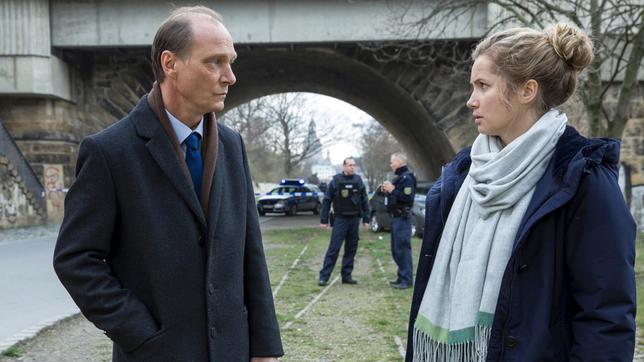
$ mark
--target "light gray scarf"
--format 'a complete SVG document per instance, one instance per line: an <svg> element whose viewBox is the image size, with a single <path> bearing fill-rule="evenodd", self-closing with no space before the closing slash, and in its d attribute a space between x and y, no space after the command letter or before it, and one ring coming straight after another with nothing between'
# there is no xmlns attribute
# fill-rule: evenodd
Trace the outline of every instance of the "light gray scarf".
<svg viewBox="0 0 644 362"><path fill-rule="evenodd" d="M529 130L502 149L498 137L479 135L472 146L471 154L472 164L451 208L440 242L435 261L414 327L414 361L484 361L487 355L487 346L503 274L511 254L518 227L526 211L537 183L544 173L554 151L554 147L566 128L567 116L553 109L544 114Z"/></svg>

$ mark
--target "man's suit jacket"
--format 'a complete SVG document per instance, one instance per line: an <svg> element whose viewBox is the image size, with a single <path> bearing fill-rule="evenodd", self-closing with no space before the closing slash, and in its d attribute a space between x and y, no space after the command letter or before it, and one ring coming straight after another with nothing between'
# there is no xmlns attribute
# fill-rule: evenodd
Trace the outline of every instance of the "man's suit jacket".
<svg viewBox="0 0 644 362"><path fill-rule="evenodd" d="M177 152L177 141L167 131L165 115L152 100L161 98L160 93L153 97L143 97L128 116L100 133L87 137L80 145L75 181L66 198L65 213L54 255L54 267L60 279L85 316L114 341L113 361L248 361L250 356L279 356L283 354L263 249L252 185L244 146L239 134L216 122L210 114L205 120L216 143L215 152L204 155L206 169L216 167L206 198L199 204L183 160Z"/></svg>

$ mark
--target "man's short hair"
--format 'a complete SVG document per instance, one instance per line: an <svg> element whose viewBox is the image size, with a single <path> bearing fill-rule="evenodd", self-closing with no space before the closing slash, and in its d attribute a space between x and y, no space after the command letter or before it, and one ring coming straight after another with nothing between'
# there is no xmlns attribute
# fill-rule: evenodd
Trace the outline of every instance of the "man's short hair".
<svg viewBox="0 0 644 362"><path fill-rule="evenodd" d="M200 14L210 17L223 25L223 20L220 14L213 10L204 6L192 6L190 7L180 7L173 10L169 16L161 25L157 31L153 43L151 51L151 60L156 81L160 83L164 80L164 74L160 58L161 54L166 50L173 52L182 59L185 59L189 52L192 42L192 29L189 17L185 15L196 14Z"/></svg>
<svg viewBox="0 0 644 362"><path fill-rule="evenodd" d="M346 157L343 161L343 165L346 165L348 160L353 160L355 163L355 161L354 157Z"/></svg>
<svg viewBox="0 0 644 362"><path fill-rule="evenodd" d="M392 154L391 157L396 159L400 161L404 164L407 164L408 159L406 154L402 152L396 152Z"/></svg>

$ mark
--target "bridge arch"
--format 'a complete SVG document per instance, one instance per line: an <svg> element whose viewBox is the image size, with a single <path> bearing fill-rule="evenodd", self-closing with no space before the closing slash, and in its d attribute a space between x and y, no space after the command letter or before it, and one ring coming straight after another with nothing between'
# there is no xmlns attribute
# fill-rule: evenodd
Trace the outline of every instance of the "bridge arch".
<svg viewBox="0 0 644 362"><path fill-rule="evenodd" d="M226 103L227 110L251 100L270 94L289 92L312 92L337 98L353 105L369 114L393 134L416 165L416 171L424 178L436 178L441 166L453 156L453 149L445 133L436 126L436 121L421 102L415 99L410 93L370 66L326 47L286 48L253 48L238 49L239 59L233 67L238 81L230 90Z"/></svg>

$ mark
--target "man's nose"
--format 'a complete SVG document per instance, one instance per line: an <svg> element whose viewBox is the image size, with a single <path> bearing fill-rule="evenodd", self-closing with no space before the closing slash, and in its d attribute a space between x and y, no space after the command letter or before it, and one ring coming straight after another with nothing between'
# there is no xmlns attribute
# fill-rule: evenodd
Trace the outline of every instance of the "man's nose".
<svg viewBox="0 0 644 362"><path fill-rule="evenodd" d="M229 86L235 84L236 82L236 76L235 76L231 66L229 63L226 68L222 74L221 78L222 82Z"/></svg>

